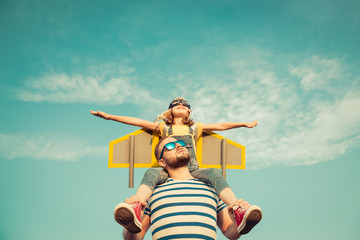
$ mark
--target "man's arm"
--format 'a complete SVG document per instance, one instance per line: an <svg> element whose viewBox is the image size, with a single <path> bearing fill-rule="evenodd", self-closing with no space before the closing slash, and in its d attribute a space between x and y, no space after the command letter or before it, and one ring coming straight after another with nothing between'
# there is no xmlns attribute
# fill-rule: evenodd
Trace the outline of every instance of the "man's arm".
<svg viewBox="0 0 360 240"><path fill-rule="evenodd" d="M203 131L222 131L231 129L236 128L243 127L252 128L256 126L258 120L256 120L250 123L234 122L212 123L214 124L203 124Z"/></svg>
<svg viewBox="0 0 360 240"><path fill-rule="evenodd" d="M126 240L140 240L144 239L144 237L150 226L150 219L149 215L147 215L143 214L142 219L142 231L139 233L134 234L129 232L125 229L124 228L123 234L123 238Z"/></svg>
<svg viewBox="0 0 360 240"><path fill-rule="evenodd" d="M141 127L150 130L155 131L159 131L159 129L158 127L159 123L156 123L141 119L133 117L123 116L119 116L108 114L104 112L100 111L94 111L90 110L90 112L92 115L100 117L106 120L111 120L126 124Z"/></svg>
<svg viewBox="0 0 360 240"><path fill-rule="evenodd" d="M240 235L238 234L236 222L235 218L233 216L232 212L226 207L227 208L223 208L217 215L217 224L219 228L222 232L226 238L231 239L236 239L240 238Z"/></svg>

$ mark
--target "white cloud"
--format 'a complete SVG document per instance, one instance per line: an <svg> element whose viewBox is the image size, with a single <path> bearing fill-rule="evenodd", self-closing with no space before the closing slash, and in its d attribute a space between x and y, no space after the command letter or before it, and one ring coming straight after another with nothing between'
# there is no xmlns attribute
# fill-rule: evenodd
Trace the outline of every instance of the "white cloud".
<svg viewBox="0 0 360 240"><path fill-rule="evenodd" d="M330 59L322 58L322 59L318 56L312 56L311 58L304 61L300 66L294 67L290 67L290 73L296 76L301 79L300 83L303 88L307 90L328 89L331 80L339 80L343 76L344 72L341 65L341 60L335 59Z"/></svg>
<svg viewBox="0 0 360 240"><path fill-rule="evenodd" d="M107 147L97 146L92 146L89 142L84 139L72 136L47 134L42 135L24 134L6 134L0 133L0 153L5 159L28 158L59 161L77 161L82 158L92 156L106 156L108 149Z"/></svg>
<svg viewBox="0 0 360 240"><path fill-rule="evenodd" d="M350 149L359 146L360 137L360 114L355 110L360 104L360 90L356 83L358 79L351 77L351 72L341 59L329 59L319 56L313 56L303 61L297 66L277 65L263 59L264 54L260 52L261 57L251 56L253 60L245 61L239 53L239 59L230 59L226 66L226 70L218 73L203 71L188 73L184 72L168 79L168 87L171 91L159 96L160 100L151 98L148 91L135 86L127 76L126 70L121 74L116 74L124 77L113 77L107 69L101 76L94 74L98 69L91 71L87 76L55 74L27 82L29 87L21 91L22 97L40 101L61 102L86 102L108 104L116 104L126 101L139 104L149 102L153 103L148 109L154 117L154 110L164 105L161 98L182 96L189 100L192 104L194 120L208 123L230 121L248 122L258 119L260 124L252 129L241 128L219 133L247 147L247 168L258 168L274 165L285 165L289 166L313 164L331 160L340 156ZM67 159L78 159L81 157L70 157ZM134 96L141 96L142 101Z"/></svg>
<svg viewBox="0 0 360 240"><path fill-rule="evenodd" d="M220 81L212 76L194 76L189 81L199 80L199 84L193 86L192 93L187 93L186 88L176 90L176 96L184 96L192 102L193 114L195 120L207 123L230 121L248 122L258 119L260 124L252 129L236 129L218 133L244 145L247 147L247 168L259 168L274 165L284 165L289 166L313 164L331 160L340 156L350 149L359 146L360 138L360 112L356 110L360 103L360 88L338 88L338 80L352 84L354 79L338 74L345 71L339 60L316 57L311 57L298 66L291 68L291 73L286 73L287 68L276 69L270 64L254 70L254 64L249 63L232 64L237 67L227 76L222 76L224 80ZM326 90L320 97L315 94L308 94L308 89L318 89L326 86ZM306 66L310 68L309 72L317 72L316 84L311 83L307 74ZM184 81L192 76L184 76ZM299 87L299 81L305 88ZM328 69L332 74L325 73Z"/></svg>
<svg viewBox="0 0 360 240"><path fill-rule="evenodd" d="M112 105L120 104L126 102L130 102L136 104L142 104L147 101L158 103L157 99L153 98L147 90L136 84L134 80L126 76L135 70L133 69L112 69L115 67L103 66L100 67L93 67L88 70L87 74L77 74L49 73L45 74L41 77L33 79L29 79L24 82L24 88L14 90L16 98L23 101L36 102L69 103L84 103Z"/></svg>
<svg viewBox="0 0 360 240"><path fill-rule="evenodd" d="M349 149L356 146L360 143L360 112L355 110L360 103L360 95L350 94L339 101L334 103L318 103L314 105L315 113L310 119L299 120L297 124L299 126L291 131L287 132L276 141L276 144L266 144L268 149L267 153L272 157L268 157L272 162L281 163L288 165L307 165L334 159L345 153ZM263 156L263 161L267 160ZM255 152L254 157L258 156Z"/></svg>

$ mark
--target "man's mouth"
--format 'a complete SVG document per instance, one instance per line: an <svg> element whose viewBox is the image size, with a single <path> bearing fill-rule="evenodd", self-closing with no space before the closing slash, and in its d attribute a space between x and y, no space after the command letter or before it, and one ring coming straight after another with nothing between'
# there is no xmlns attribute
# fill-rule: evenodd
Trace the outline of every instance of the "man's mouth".
<svg viewBox="0 0 360 240"><path fill-rule="evenodd" d="M179 153L186 151L185 150L181 148L182 149L180 149L176 152Z"/></svg>

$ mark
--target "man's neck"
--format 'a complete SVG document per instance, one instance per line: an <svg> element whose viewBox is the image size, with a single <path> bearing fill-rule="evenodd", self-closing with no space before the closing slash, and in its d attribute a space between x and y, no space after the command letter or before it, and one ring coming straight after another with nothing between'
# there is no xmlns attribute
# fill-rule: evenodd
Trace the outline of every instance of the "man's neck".
<svg viewBox="0 0 360 240"><path fill-rule="evenodd" d="M174 169L169 169L167 170L170 177L176 180L186 180L195 178L190 174L190 173L187 165L182 167Z"/></svg>

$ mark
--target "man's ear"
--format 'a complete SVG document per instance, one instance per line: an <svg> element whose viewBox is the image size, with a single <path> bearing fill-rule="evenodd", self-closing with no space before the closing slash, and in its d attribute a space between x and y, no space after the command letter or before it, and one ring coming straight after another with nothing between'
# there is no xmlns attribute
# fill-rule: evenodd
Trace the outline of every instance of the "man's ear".
<svg viewBox="0 0 360 240"><path fill-rule="evenodd" d="M167 166L165 161L163 159L159 159L161 160L158 160L159 165L164 168Z"/></svg>

